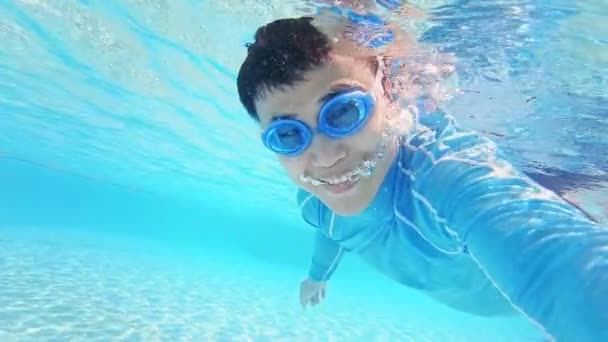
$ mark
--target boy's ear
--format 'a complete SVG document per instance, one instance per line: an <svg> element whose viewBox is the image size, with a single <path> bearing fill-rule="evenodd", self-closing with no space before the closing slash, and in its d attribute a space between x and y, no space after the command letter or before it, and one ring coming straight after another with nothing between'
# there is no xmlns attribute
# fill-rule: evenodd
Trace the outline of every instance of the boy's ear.
<svg viewBox="0 0 608 342"><path fill-rule="evenodd" d="M384 94L390 102L394 101L392 85L392 81L390 80L388 76L384 75L383 77L382 75L382 85L384 93Z"/></svg>
<svg viewBox="0 0 608 342"><path fill-rule="evenodd" d="M373 65L372 69L376 76L379 72L382 76L381 82L384 94L389 101L392 102L395 100L393 93L393 81L390 79L386 68L387 60L382 57L378 56L373 56L369 61L371 65Z"/></svg>

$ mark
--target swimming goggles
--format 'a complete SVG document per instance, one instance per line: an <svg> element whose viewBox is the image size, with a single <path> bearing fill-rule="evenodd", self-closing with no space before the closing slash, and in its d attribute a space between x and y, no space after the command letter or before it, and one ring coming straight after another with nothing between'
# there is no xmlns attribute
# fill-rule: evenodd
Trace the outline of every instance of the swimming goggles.
<svg viewBox="0 0 608 342"><path fill-rule="evenodd" d="M318 115L318 126L317 131L329 137L338 139L350 136L358 132L368 122L374 111L375 102L371 94L362 91L358 89L351 89L339 93L328 100L322 105ZM312 128L300 120L286 117L273 121L262 135L263 144L273 152L288 156L296 156L304 152L311 144L315 133Z"/></svg>

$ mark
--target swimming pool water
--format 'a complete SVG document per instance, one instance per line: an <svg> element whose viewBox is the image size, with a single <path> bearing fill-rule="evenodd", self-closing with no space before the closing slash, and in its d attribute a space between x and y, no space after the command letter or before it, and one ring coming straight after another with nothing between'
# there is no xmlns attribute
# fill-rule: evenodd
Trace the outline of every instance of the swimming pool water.
<svg viewBox="0 0 608 342"><path fill-rule="evenodd" d="M353 258L348 258L330 285L326 304L305 312L298 306L297 289L309 263L310 230L303 224L295 207L295 192L271 155L260 146L257 129L238 104L234 82L237 70L255 27L276 18L307 13L305 2L215 1L72 1L0 0L0 253L0 341L75 340L290 340L539 341L543 338L524 318L483 319L452 311L409 289L393 284ZM466 91L446 105L463 125L491 134L516 164L545 185L576 202L601 221L608 222L608 110L608 24L608 3L598 0L573 3L569 1L502 0L498 1L412 1L430 14L428 19L416 27L422 41L457 55L460 87Z"/></svg>
<svg viewBox="0 0 608 342"><path fill-rule="evenodd" d="M252 261L249 256L236 250L202 250L198 248L178 249L150 241L142 245L139 239L114 238L105 234L61 231L51 234L43 229L29 229L1 236L0 247L11 251L2 259L0 297L1 305L0 320L5 325L0 331L2 341L45 340L123 340L270 341L319 341L388 340L411 341L516 341L525 338L538 341L537 333L523 321L502 319L480 319L454 313L395 285L371 280L377 285L357 284L338 278L330 291L334 298L314 311L299 308L293 280L300 277L300 271L267 262ZM389 290L394 296L378 295Z"/></svg>

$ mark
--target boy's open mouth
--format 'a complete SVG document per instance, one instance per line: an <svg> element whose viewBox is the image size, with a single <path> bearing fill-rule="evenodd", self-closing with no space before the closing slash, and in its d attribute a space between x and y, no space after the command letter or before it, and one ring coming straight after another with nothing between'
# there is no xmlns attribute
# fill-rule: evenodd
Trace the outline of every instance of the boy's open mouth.
<svg viewBox="0 0 608 342"><path fill-rule="evenodd" d="M323 186L336 193L340 193L345 192L353 188L362 177L371 177L374 173L378 164L384 157L390 141L393 135L385 131L384 136L385 140L379 145L374 156L369 159L365 159L357 166L350 171L337 176L325 177L319 177L309 176L304 173L300 175L300 180L305 183L309 183L315 186Z"/></svg>
<svg viewBox="0 0 608 342"><path fill-rule="evenodd" d="M334 184L330 183L324 184L325 187L330 191L334 193L339 194L346 192L355 187L355 186L360 178L357 175L357 177L350 179L346 180L346 181Z"/></svg>
<svg viewBox="0 0 608 342"><path fill-rule="evenodd" d="M327 185L336 189L353 185L362 177L368 177L372 175L377 163L377 160L366 160L352 170L341 175L333 177L324 178L320 178L302 175L300 177L301 181L312 184L314 186Z"/></svg>

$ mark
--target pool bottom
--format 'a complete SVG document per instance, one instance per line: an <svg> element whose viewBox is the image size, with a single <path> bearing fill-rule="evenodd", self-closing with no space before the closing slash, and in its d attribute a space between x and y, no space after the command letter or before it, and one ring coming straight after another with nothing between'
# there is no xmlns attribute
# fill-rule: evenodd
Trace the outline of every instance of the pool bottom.
<svg viewBox="0 0 608 342"><path fill-rule="evenodd" d="M455 312L435 304L428 299L402 287L373 279L368 282L354 281L345 274L337 273L329 288L327 301L320 307L304 310L298 304L297 289L303 272L252 259L234 250L228 250L202 243L200 250L187 245L171 244L100 233L49 229L12 229L0 227L0 341L76 340L213 341L468 341L542 341L540 334L522 319L484 319Z"/></svg>

